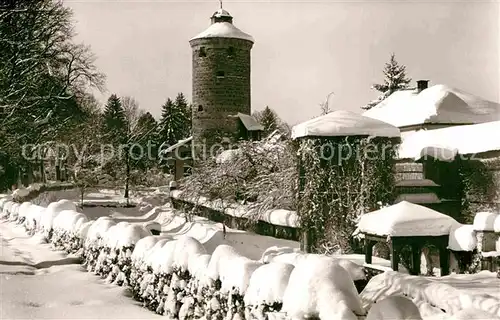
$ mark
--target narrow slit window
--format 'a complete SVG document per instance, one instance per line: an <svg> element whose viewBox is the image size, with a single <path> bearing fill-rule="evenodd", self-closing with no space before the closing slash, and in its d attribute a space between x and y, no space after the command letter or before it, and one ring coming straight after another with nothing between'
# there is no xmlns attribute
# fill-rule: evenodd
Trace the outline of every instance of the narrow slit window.
<svg viewBox="0 0 500 320"><path fill-rule="evenodd" d="M199 112L203 111L203 106L202 105L198 105L198 110Z"/></svg>
<svg viewBox="0 0 500 320"><path fill-rule="evenodd" d="M216 74L217 77L220 78L224 78L225 76L225 72L223 71L217 71Z"/></svg>
<svg viewBox="0 0 500 320"><path fill-rule="evenodd" d="M233 47L229 47L227 50L228 57L229 55L230 57L234 56L235 52L235 48Z"/></svg>
<svg viewBox="0 0 500 320"><path fill-rule="evenodd" d="M201 47L199 51L199 57L206 57L206 52L205 47Z"/></svg>

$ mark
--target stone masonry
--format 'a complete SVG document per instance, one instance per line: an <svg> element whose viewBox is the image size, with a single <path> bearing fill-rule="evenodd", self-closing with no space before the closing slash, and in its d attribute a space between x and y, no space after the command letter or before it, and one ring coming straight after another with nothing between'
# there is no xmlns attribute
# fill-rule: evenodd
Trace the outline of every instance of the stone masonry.
<svg viewBox="0 0 500 320"><path fill-rule="evenodd" d="M208 151L211 146L222 141L225 136L232 142L236 137L238 120L237 113L251 114L251 86L250 82L251 68L250 52L254 42L243 39L224 37L208 37L190 40L192 51L192 68L193 112L192 116L193 126L193 142L197 150L203 144Z"/></svg>

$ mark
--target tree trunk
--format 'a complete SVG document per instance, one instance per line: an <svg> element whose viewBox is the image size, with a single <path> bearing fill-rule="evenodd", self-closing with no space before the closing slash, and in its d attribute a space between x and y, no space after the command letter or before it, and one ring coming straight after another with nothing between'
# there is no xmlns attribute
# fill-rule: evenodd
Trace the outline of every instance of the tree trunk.
<svg viewBox="0 0 500 320"><path fill-rule="evenodd" d="M125 195L124 195L127 200L127 207L129 204L129 189L130 171L130 164L129 151L127 147L126 162L126 172L125 191Z"/></svg>
<svg viewBox="0 0 500 320"><path fill-rule="evenodd" d="M33 183L33 168L31 163L29 163L27 167L27 186L28 186Z"/></svg>
<svg viewBox="0 0 500 320"><path fill-rule="evenodd" d="M45 172L44 159L42 159L44 158L40 159L40 178L42 183L46 183L46 177Z"/></svg>

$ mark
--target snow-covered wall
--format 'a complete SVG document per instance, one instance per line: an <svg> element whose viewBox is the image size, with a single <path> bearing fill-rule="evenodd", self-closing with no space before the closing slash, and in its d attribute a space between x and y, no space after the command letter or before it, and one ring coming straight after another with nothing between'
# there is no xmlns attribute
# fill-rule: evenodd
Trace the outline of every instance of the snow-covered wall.
<svg viewBox="0 0 500 320"><path fill-rule="evenodd" d="M76 189L76 186L72 183L54 182L52 183L44 183L46 184L39 183L33 184L26 188L17 189L13 192L12 197L13 201L20 203L34 200L42 194L49 192L51 192Z"/></svg>
<svg viewBox="0 0 500 320"><path fill-rule="evenodd" d="M249 217L253 214L246 210L246 206L238 206L234 208L225 208L227 209L218 208L216 204L208 201L198 201L198 205L195 214L206 218L213 221L223 223L231 228L249 231L262 235L283 239L298 241L300 237L298 226L298 219L295 211L283 210L270 210L258 215L258 220L254 223L249 223ZM174 208L186 211L194 209L194 202L189 201L180 197L180 192L174 191L171 195L171 200Z"/></svg>

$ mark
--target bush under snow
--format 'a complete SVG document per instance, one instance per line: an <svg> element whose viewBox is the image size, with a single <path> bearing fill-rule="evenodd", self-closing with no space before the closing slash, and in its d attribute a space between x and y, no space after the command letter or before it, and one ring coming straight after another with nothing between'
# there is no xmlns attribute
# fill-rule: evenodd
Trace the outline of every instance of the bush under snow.
<svg viewBox="0 0 500 320"><path fill-rule="evenodd" d="M297 264L291 274L290 279L283 298L283 309L291 319L302 319L310 317L318 317L323 320L337 319L352 320L357 319L357 315L364 315L365 311L363 308L355 286L348 272L333 259L327 257L310 255L305 259Z"/></svg>

